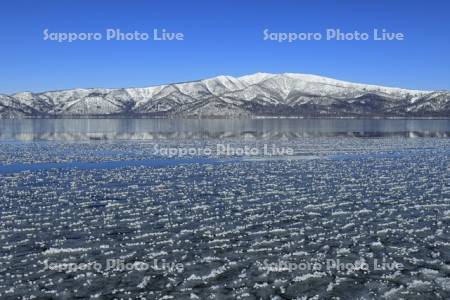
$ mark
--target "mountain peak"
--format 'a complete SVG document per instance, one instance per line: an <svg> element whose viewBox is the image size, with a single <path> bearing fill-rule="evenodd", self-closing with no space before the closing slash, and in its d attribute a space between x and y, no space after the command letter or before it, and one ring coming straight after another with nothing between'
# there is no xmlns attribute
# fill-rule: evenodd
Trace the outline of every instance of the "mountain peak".
<svg viewBox="0 0 450 300"><path fill-rule="evenodd" d="M276 75L277 74L274 74L258 72L259 73L256 73L239 77L237 79L241 80L246 83L250 85L254 84L258 84L258 83Z"/></svg>

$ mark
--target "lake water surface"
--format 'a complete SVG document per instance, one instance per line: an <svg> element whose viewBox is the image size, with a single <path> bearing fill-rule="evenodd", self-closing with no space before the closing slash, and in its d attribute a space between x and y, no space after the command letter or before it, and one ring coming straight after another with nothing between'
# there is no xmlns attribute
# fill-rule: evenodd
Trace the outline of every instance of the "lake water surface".
<svg viewBox="0 0 450 300"><path fill-rule="evenodd" d="M96 294L99 299L293 299L301 296L311 299L450 299L450 120L274 119L216 120L136 119L82 119L34 120L0 120L0 299L86 299ZM261 150L258 155L226 155L213 150L221 143L236 149L246 147L262 149L266 146L293 150L293 155L267 155ZM167 156L156 149L213 149L212 155ZM111 261L125 263L132 268L108 267ZM380 268L380 262L401 268ZM364 270L358 267L360 262L367 264ZM179 271L167 266L180 265Z"/></svg>
<svg viewBox="0 0 450 300"><path fill-rule="evenodd" d="M0 120L0 139L7 140L55 140L100 139L160 139L183 138L292 138L306 136L365 136L369 137L386 136L404 136L408 137L425 136L450 137L450 120L420 120L398 119L238 119L234 120L226 119L74 119L13 119L11 120Z"/></svg>

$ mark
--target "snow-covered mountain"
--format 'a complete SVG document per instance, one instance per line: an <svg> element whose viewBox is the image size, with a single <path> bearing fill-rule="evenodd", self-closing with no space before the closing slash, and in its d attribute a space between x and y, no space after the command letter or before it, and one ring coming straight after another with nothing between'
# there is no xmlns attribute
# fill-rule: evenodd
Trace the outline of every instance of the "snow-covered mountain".
<svg viewBox="0 0 450 300"><path fill-rule="evenodd" d="M36 93L24 92L11 95L0 95L0 118L38 117L127 116L142 117L173 116L194 117L236 117L259 116L301 116L356 117L360 116L373 117L381 116L404 117L450 117L450 91L421 91L353 83L312 75L287 73L281 74L258 73L241 77L221 76L203 80L141 88L103 89L77 89Z"/></svg>

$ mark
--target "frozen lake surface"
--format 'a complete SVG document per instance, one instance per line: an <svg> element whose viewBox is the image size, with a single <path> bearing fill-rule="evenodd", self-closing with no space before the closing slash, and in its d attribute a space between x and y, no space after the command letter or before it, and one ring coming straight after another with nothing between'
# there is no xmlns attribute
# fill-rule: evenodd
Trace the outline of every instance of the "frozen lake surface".
<svg viewBox="0 0 450 300"><path fill-rule="evenodd" d="M277 120L0 120L0 299L65 298L134 299L143 297L149 299L270 299L291 299L305 297L319 299L450 299L450 154L449 121L409 120ZM251 147L260 150L266 145L293 149L293 155L226 155L214 152L210 155L165 156L154 149L216 148L219 143L235 148Z"/></svg>

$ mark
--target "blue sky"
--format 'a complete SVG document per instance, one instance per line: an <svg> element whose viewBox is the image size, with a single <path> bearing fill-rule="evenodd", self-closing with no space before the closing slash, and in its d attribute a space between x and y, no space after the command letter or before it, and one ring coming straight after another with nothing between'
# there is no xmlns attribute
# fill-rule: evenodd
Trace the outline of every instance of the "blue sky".
<svg viewBox="0 0 450 300"><path fill-rule="evenodd" d="M385 0L371 1L288 1L236 0L148 1L138 0L128 1L38 0L1 0L0 5L0 93L11 93L19 91L40 91L81 87L119 87L148 86L163 83L194 80L223 74L237 76L258 72L293 72L317 74L351 81L421 89L450 89L450 34L450 1L389 1ZM284 43L263 40L263 32L266 28L273 32L323 32L328 28L339 28L344 31L372 32L375 27L405 33L405 41L307 41ZM118 28L122 31L152 32L154 28L184 33L185 40L176 42L138 41L91 41L64 43L43 40L43 31L46 27L51 32L103 32L108 28Z"/></svg>

